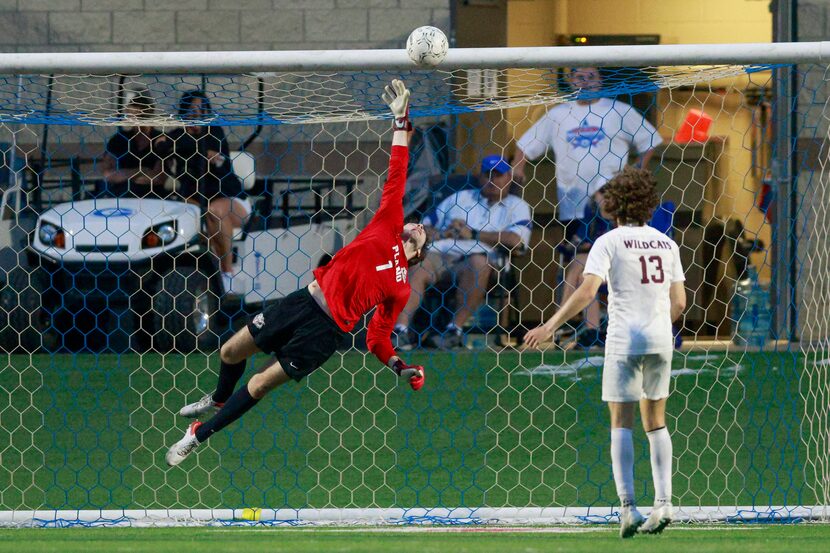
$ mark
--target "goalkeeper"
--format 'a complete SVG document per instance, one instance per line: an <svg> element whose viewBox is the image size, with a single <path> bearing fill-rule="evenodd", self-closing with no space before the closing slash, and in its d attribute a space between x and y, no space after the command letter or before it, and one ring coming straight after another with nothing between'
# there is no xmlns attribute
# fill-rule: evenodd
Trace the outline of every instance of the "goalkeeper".
<svg viewBox="0 0 830 553"><path fill-rule="evenodd" d="M390 338L396 319L409 299L408 267L421 262L426 254L427 236L422 224L403 224L403 200L408 162L408 134L412 128L408 115L409 92L402 81L393 80L382 96L394 115L392 148L387 179L379 208L371 221L352 243L340 250L329 263L314 270L315 280L309 285L279 300L256 315L220 349L220 371L216 390L199 401L181 408L180 415L193 418L214 414L208 421L191 423L182 439L173 445L166 454L166 463L171 466L178 465L212 435L241 417L269 392L291 379L298 381L315 370L333 354L344 336L372 307L376 310L368 326L367 343L369 350L410 384L413 390L419 390L424 382L424 367L406 365L396 354ZM246 385L232 392L245 371L247 358L258 352L274 353L276 360L253 376Z"/></svg>

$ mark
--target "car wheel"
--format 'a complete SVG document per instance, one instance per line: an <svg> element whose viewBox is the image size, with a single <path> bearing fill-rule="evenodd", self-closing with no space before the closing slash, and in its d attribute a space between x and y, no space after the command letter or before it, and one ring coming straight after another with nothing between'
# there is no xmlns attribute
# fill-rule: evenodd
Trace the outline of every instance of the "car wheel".
<svg viewBox="0 0 830 553"><path fill-rule="evenodd" d="M0 292L0 309L4 313L6 320L0 331L0 348L7 352L22 353L32 353L40 351L55 352L60 342L59 337L53 328L51 314L44 308L41 293L48 285L48 273L38 268L16 267L9 272L6 284Z"/></svg>
<svg viewBox="0 0 830 553"><path fill-rule="evenodd" d="M195 267L173 268L159 279L152 301L155 320L153 340L154 349L164 352L173 351L184 353L195 351L211 352L217 349L219 341L216 321L219 309L219 298L210 286L210 280Z"/></svg>

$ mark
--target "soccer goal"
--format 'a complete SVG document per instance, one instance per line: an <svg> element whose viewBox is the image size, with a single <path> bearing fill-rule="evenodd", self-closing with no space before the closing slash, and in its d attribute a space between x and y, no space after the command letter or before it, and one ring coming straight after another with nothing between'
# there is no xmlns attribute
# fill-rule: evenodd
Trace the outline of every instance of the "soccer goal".
<svg viewBox="0 0 830 553"><path fill-rule="evenodd" d="M481 160L494 154L511 164L519 139L551 108L605 99L640 121L628 135L653 127L648 144L617 154L620 167L648 150L661 195L658 226L678 242L686 271L689 308L678 326L668 413L674 444L674 500L681 521L772 522L827 518L830 501L830 322L826 316L830 302L827 75L830 43L668 46L454 49L434 71L415 68L402 51L0 54L0 188L0 525L39 526L208 524L599 523L617 520L618 508L608 449L608 421L600 398L602 342L587 343L588 313L542 353L523 350L519 339L560 304L582 259L579 245L566 232L556 174L559 161L547 150L529 161L512 191L532 209L531 236L521 248L494 249L488 258L485 297L462 322L461 342L445 348L441 339L470 293L451 278L427 290L409 325L414 349L402 355L427 367L427 385L415 395L365 351L364 330L357 331L331 360L300 385L283 387L178 468L167 469L163 454L185 426L177 410L214 387L219 344L265 304L310 283L313 271L356 235L377 208L388 157L389 115L379 95L391 78L402 78L412 91L411 163L404 208L412 219L421 219L453 193L480 187ZM207 213L218 195L203 188L227 178L246 212L226 246L216 241ZM635 447L638 502L651 502L647 440L637 429ZM567 136L588 146L613 136L587 115ZM568 78L573 67L597 67L598 87L580 89ZM600 304L598 341L605 316Z"/></svg>

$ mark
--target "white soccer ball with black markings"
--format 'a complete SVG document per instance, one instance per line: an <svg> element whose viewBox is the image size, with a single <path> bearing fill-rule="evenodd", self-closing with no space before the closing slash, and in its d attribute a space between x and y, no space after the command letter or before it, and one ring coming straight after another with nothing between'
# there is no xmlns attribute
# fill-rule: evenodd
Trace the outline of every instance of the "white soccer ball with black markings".
<svg viewBox="0 0 830 553"><path fill-rule="evenodd" d="M446 35L438 28L430 26L423 26L416 29L409 35L406 47L409 58L417 65L423 67L435 67L443 61L447 54L449 46Z"/></svg>

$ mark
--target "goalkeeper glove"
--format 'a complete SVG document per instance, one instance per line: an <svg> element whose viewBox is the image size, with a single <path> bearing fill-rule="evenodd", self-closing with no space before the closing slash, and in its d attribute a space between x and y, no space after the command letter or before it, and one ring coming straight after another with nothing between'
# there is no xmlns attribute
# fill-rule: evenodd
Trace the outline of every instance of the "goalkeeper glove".
<svg viewBox="0 0 830 553"><path fill-rule="evenodd" d="M424 367L416 365L412 366L405 364L402 360L398 359L393 365L393 369L398 376L408 380L411 387L414 391L420 390L424 383L425 377Z"/></svg>
<svg viewBox="0 0 830 553"><path fill-rule="evenodd" d="M396 130L412 131L412 125L409 119L409 104L410 92L401 80L393 80L390 85L386 86L382 95L382 99L389 107L392 113L395 118L393 122L393 129Z"/></svg>

